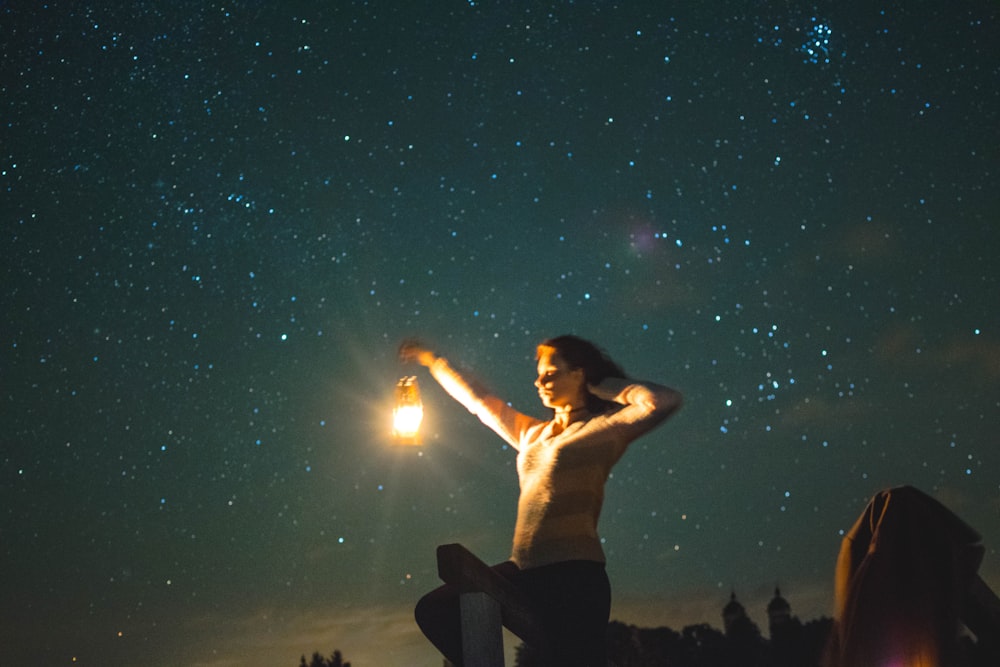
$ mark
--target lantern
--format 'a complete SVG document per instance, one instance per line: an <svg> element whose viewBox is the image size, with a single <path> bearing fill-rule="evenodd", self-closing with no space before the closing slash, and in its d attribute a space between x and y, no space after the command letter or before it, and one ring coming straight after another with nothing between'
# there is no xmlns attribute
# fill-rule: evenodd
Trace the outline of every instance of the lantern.
<svg viewBox="0 0 1000 667"><path fill-rule="evenodd" d="M423 417L423 409L419 391L419 387L415 376L408 376L400 379L396 385L395 394L395 405L393 409L393 436L396 444L405 445L421 445L419 430Z"/></svg>

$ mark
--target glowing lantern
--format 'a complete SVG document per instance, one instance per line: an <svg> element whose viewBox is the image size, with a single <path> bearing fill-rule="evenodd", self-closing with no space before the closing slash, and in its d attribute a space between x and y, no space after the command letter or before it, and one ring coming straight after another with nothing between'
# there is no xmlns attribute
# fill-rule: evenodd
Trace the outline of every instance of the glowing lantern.
<svg viewBox="0 0 1000 667"><path fill-rule="evenodd" d="M402 445L421 445L419 430L423 417L423 409L416 377L408 376L400 379L396 385L395 394L395 406L393 410L393 436L396 443Z"/></svg>

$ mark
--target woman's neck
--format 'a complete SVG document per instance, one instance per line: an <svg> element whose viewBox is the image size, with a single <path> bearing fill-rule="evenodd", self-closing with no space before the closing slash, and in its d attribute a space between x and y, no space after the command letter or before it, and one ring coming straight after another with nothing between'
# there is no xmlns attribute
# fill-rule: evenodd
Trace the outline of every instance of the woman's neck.
<svg viewBox="0 0 1000 667"><path fill-rule="evenodd" d="M579 405L568 405L555 408L553 421L565 427L569 424L586 418L590 414L585 404Z"/></svg>

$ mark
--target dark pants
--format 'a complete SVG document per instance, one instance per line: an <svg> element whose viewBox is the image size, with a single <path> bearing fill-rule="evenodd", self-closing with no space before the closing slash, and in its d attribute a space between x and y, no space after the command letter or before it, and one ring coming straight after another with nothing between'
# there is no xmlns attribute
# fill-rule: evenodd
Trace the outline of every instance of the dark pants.
<svg viewBox="0 0 1000 667"><path fill-rule="evenodd" d="M531 647L541 652L545 666L606 667L606 634L610 612L610 585L603 563L579 560L562 562L521 571L512 561L493 566L493 571L511 582L526 596L543 625L543 633L548 641L545 647ZM459 593L454 586L444 585L425 595L416 605L415 616L419 627L444 656L456 666L462 665L462 652Z"/></svg>

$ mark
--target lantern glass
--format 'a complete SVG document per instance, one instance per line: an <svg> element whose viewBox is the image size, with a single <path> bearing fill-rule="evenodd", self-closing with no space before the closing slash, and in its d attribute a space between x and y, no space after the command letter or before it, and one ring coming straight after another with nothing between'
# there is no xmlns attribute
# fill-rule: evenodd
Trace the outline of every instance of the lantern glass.
<svg viewBox="0 0 1000 667"><path fill-rule="evenodd" d="M395 396L395 405L393 411L393 436L395 443L403 445L421 445L421 439L419 430L423 417L423 409L416 377L408 376L400 379L396 385Z"/></svg>

